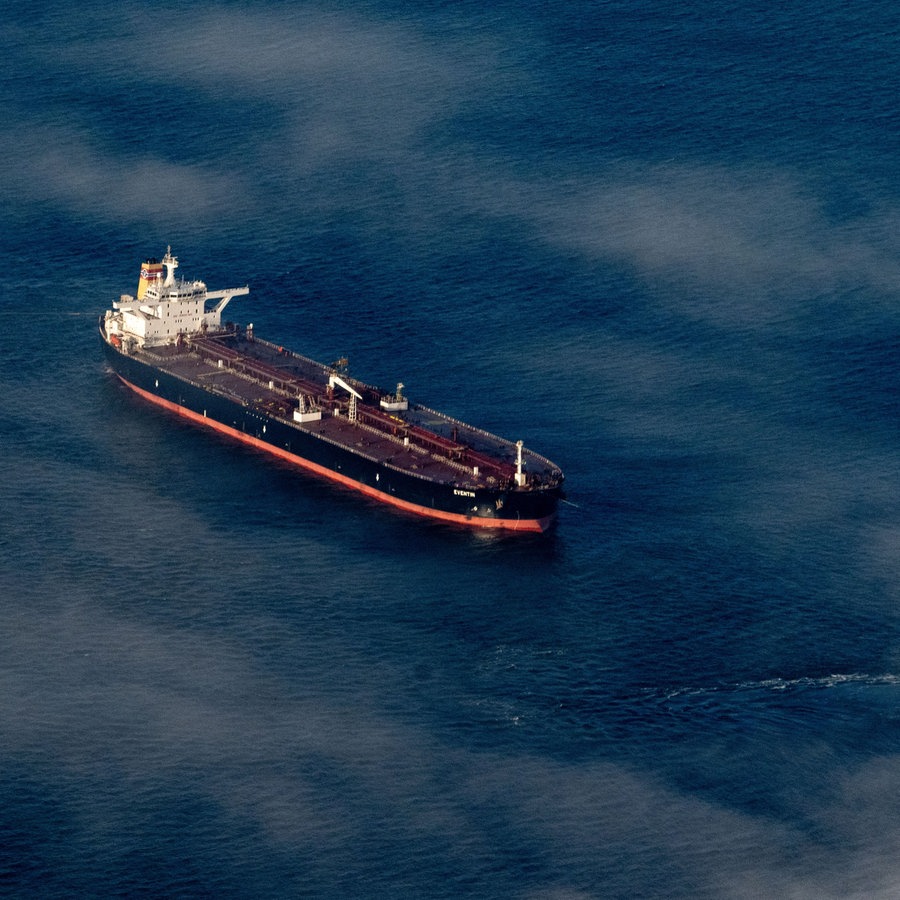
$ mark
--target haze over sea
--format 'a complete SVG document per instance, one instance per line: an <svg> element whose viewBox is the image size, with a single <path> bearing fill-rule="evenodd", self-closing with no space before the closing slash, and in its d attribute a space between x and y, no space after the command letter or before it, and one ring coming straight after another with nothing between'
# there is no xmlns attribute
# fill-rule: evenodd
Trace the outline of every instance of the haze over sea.
<svg viewBox="0 0 900 900"><path fill-rule="evenodd" d="M3 8L0 139L0 436L0 893L11 897L142 896L217 897L627 898L894 897L900 894L900 366L900 20L895 3L648 2L202 2L26 0ZM556 530L539 537L479 535L404 517L148 408L118 384L101 359L96 319L170 243L185 275L217 288L251 285L228 311L262 335L324 362L348 355L352 375L390 388L402 380L413 399L527 444L562 466L569 491Z"/></svg>

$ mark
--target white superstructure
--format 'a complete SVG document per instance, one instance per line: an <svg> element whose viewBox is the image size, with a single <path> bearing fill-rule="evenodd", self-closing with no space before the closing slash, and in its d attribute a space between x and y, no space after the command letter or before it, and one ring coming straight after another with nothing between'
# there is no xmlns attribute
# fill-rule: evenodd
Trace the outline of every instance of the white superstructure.
<svg viewBox="0 0 900 900"><path fill-rule="evenodd" d="M105 315L105 328L109 341L125 346L134 341L140 348L176 343L180 335L220 331L222 312L233 297L250 293L248 286L208 292L204 281L176 281L174 273L179 263L169 247L162 261L150 260L143 263L137 296L123 295ZM205 308L208 300L219 301L209 309Z"/></svg>

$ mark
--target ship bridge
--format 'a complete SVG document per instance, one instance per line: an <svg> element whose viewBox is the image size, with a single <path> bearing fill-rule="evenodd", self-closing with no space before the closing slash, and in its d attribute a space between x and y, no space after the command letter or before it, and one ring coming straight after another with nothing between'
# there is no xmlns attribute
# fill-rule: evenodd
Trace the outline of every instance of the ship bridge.
<svg viewBox="0 0 900 900"><path fill-rule="evenodd" d="M122 295L119 302L113 304L114 312L107 313L107 331L125 341L130 338L143 348L175 343L181 336L220 331L223 311L233 297L249 294L249 286L207 292L205 281L176 280L174 273L179 263L168 247L162 261L150 260L142 265L136 299L129 295ZM219 301L210 309L205 308L208 300ZM167 271L164 278L162 272L162 266Z"/></svg>

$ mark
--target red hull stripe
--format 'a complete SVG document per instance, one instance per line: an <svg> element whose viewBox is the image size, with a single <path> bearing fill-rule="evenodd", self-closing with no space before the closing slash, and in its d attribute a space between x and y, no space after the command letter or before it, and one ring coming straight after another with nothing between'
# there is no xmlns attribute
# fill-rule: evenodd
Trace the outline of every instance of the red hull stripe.
<svg viewBox="0 0 900 900"><path fill-rule="evenodd" d="M210 418L201 415L155 395L138 387L117 374L123 383L144 399L174 413L285 460L317 475L357 491L378 501L392 505L405 511L427 517L470 527L501 529L517 531L542 532L547 529L553 520L553 516L537 519L527 519L509 520L474 517L428 508L384 493L331 470Z"/></svg>

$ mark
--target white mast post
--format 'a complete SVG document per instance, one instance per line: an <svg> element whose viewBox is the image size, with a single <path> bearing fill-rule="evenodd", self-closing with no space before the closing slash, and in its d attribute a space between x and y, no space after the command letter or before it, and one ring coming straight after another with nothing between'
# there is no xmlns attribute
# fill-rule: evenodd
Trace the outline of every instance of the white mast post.
<svg viewBox="0 0 900 900"><path fill-rule="evenodd" d="M525 485L526 476L523 471L523 461L522 457L523 441L519 440L516 444L517 448L517 457L515 481L518 486L521 487Z"/></svg>

